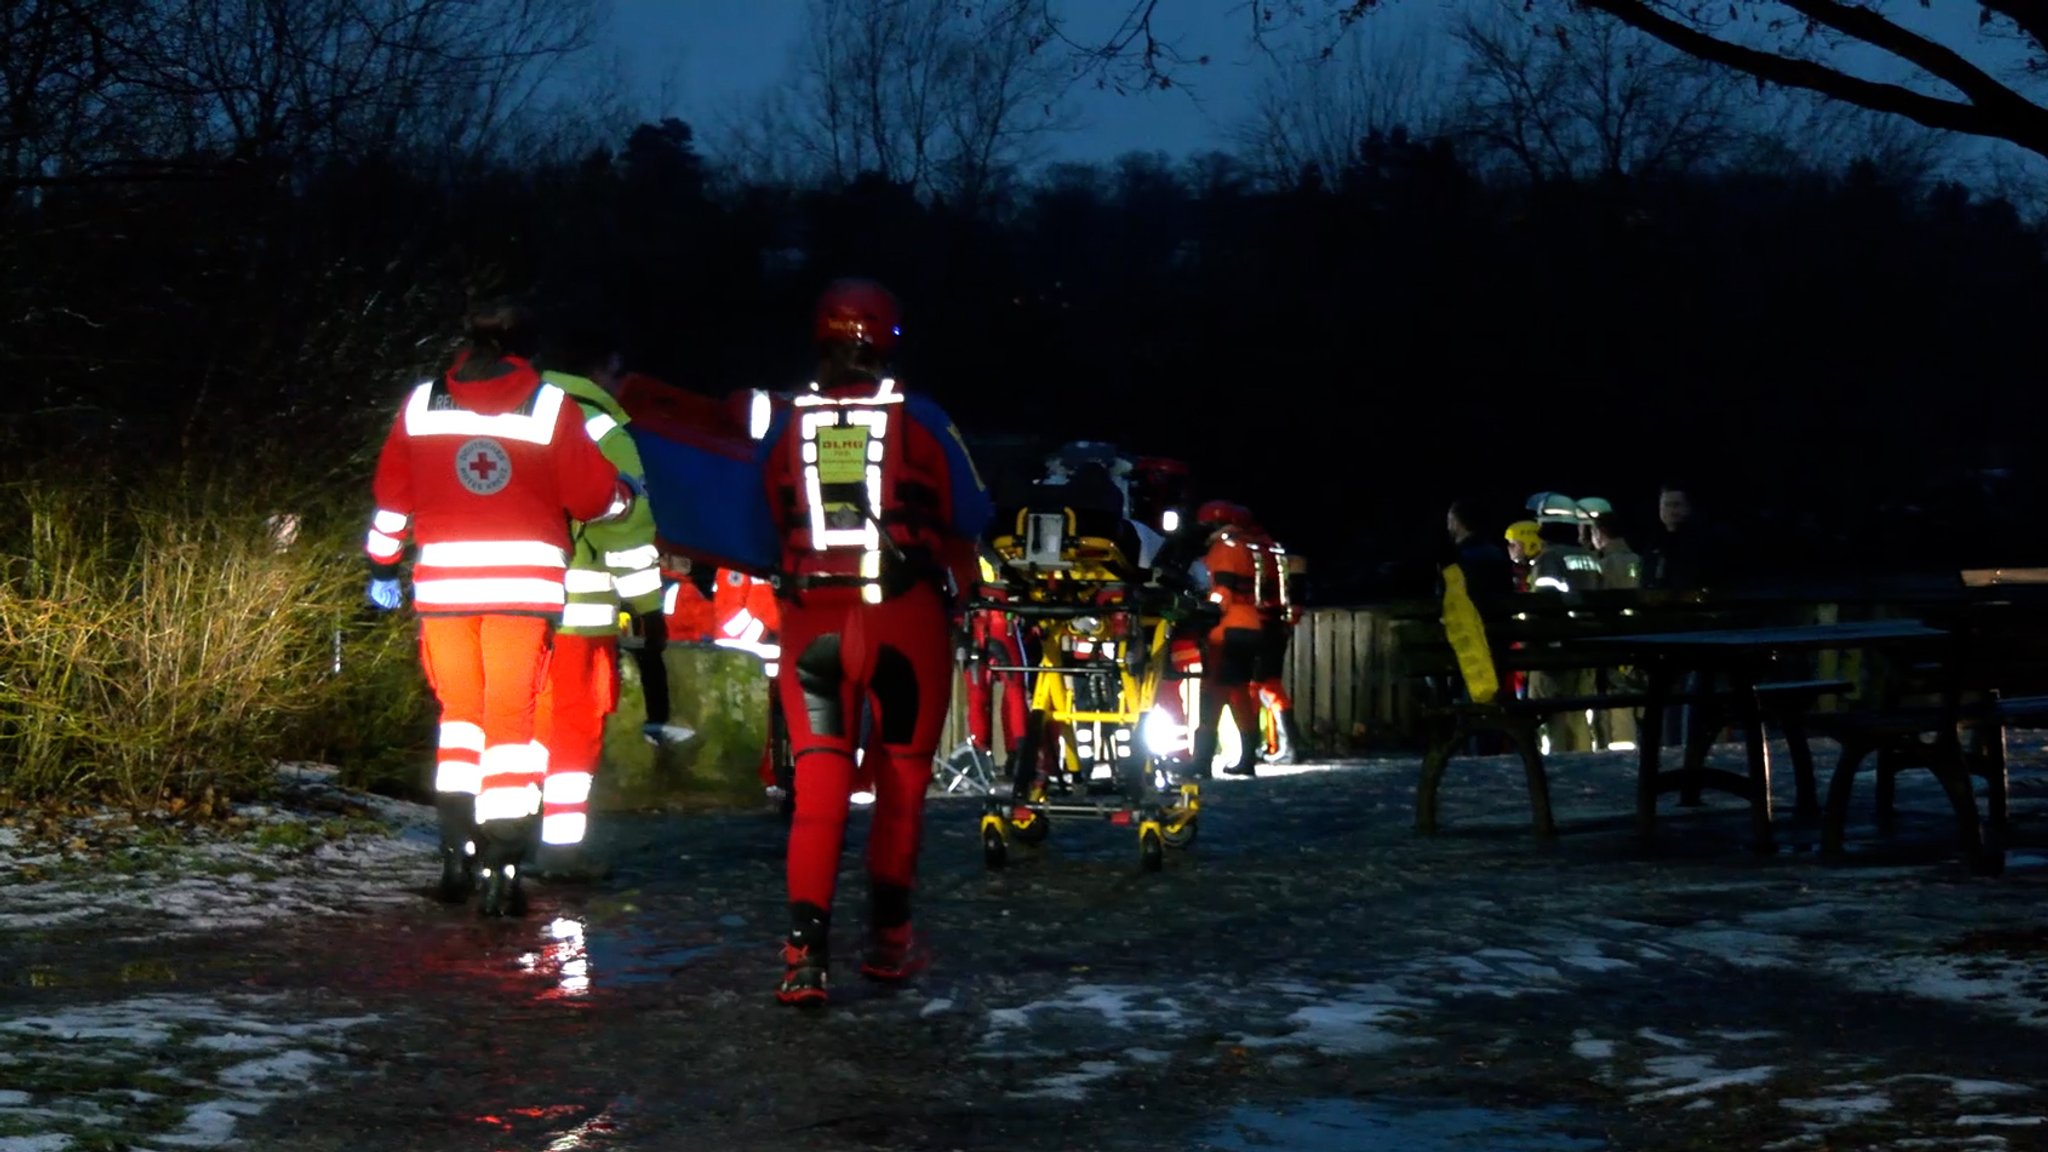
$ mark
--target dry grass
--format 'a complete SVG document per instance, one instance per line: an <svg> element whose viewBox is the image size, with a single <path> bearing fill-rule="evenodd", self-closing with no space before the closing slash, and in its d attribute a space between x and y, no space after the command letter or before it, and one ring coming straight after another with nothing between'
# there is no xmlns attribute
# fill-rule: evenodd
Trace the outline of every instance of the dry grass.
<svg viewBox="0 0 2048 1152"><path fill-rule="evenodd" d="M0 690L0 789L20 799L101 795L137 808L154 808L174 798L261 792L279 759L326 758L343 762L359 783L375 783L421 748L431 716L404 621L369 618L363 609L360 508L326 509L247 482L172 482L128 493L105 492L87 481L58 479L0 489ZM302 528L289 547L281 547L266 517L283 509L301 514Z"/></svg>

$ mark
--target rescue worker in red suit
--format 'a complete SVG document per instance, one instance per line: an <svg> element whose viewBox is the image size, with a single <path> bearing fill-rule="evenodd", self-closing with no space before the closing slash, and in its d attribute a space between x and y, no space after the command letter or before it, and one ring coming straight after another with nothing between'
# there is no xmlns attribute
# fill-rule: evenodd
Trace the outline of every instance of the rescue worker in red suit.
<svg viewBox="0 0 2048 1152"><path fill-rule="evenodd" d="M1262 646L1252 691L1269 729L1262 756L1268 763L1284 765L1296 763L1301 745L1299 730L1283 679L1293 629L1300 616L1290 555L1260 526L1253 522L1245 529L1262 551L1254 596L1261 616Z"/></svg>
<svg viewBox="0 0 2048 1152"><path fill-rule="evenodd" d="M924 801L952 690L952 598L964 598L976 579L976 544L994 509L956 428L934 403L902 393L885 370L902 333L896 300L870 280L832 283L818 303L814 331L821 358L817 380L776 417L765 454L769 504L784 543L780 592L784 667L780 690L792 743L797 788L787 863L790 927L777 999L785 1004L816 1005L827 999L830 915L850 804L863 704L871 709L881 748L867 858L869 915L861 972L872 980L902 981L923 965L910 922Z"/></svg>
<svg viewBox="0 0 2048 1152"><path fill-rule="evenodd" d="M423 670L441 705L435 790L441 827L442 899L465 901L480 877L484 915L505 916L524 910L518 872L534 847L539 829L545 753L535 741L536 700L546 674L551 628L564 610L571 521L599 523L620 519L632 507L635 492L585 432L583 412L558 386L543 381L533 366L534 323L524 309L504 304L483 309L470 319L468 345L441 379L421 383L411 392L381 451L373 484L377 508L365 546L371 562L370 600L385 611L400 606L399 567L407 543L414 545L413 602L420 617Z"/></svg>
<svg viewBox="0 0 2048 1152"><path fill-rule="evenodd" d="M967 697L967 721L969 741L978 752L993 756L994 723L994 697L999 688L1002 699L1002 734L1007 763L1006 774L1014 779L1018 770L1017 755L1026 727L1030 705L1022 672L995 672L995 667L1021 668L1025 660L1015 618L1006 613L981 609L968 614L967 658L961 662ZM999 602L1008 595L1003 585L993 580L994 569L985 559L978 561L983 579L979 589L980 599Z"/></svg>
<svg viewBox="0 0 2048 1152"><path fill-rule="evenodd" d="M1202 562L1209 585L1208 598L1222 610L1222 617L1205 638L1197 715L1190 769L1195 778L1207 778L1218 748L1220 719L1227 707L1240 736L1239 762L1224 769L1227 774L1253 776L1257 759L1257 716L1251 687L1258 674L1265 638L1256 594L1262 550L1248 509L1225 501L1209 501L1197 511L1197 527L1208 534L1208 546Z"/></svg>

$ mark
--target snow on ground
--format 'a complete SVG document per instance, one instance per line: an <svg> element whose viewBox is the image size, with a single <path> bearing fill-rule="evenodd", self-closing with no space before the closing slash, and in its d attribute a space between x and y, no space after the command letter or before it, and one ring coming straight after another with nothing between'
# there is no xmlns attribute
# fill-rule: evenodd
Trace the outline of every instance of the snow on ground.
<svg viewBox="0 0 2048 1152"><path fill-rule="evenodd" d="M1572 873L1573 893L1502 917L1488 896L1439 892L1432 910L1437 946L1366 949L1344 985L1321 973L1275 973L1265 982L1160 980L1156 985L1072 985L1057 995L988 1005L982 1052L992 1059L1034 1056L1048 1071L1013 1094L1071 1101L1114 1098L1118 1078L1157 1075L1158 1054L1138 1045L1212 1033L1225 1038L1199 1065L1245 1058L1285 1069L1444 1044L1462 1009L1529 997L1593 1005L1618 982L1707 977L1736 982L1817 979L1877 1005L1904 1000L2048 1031L2048 934L2034 947L1957 947L1984 923L2027 916L2028 891L2012 880L2048 863L2015 851L2004 880L1956 882L1948 865L1832 868L1797 862L1793 884L1784 872L1710 860L1679 875L1651 876L1624 862ZM1775 1113L1775 1127L1799 1133L1782 1148L1865 1147L1873 1149L2048 1147L2048 1105L2043 1086L1953 1077L1933 1053L1923 1065L1873 1067L1852 1045L1840 1052L1733 1015L1723 1025L1691 1031L1581 1027L1558 1038L1558 1055L1637 1110L1758 1108ZM1569 798L1574 775L1590 766L1618 779L1633 776L1633 758L1558 758L1555 795ZM1606 914L1634 902L1715 910L1679 925ZM1909 775L1899 779L1900 810L1946 810L1930 777ZM1931 1114L1954 1126L1954 1138L1915 1141L1915 1125ZM1511 787L1488 820L1519 821L1518 797ZM1358 1129L1390 1130L1391 1121L1373 1120ZM2045 763L2038 748L2023 748L2030 761ZM1687 1015L1714 1022L1711 1009ZM1486 851L1519 850L1494 841Z"/></svg>
<svg viewBox="0 0 2048 1152"><path fill-rule="evenodd" d="M6 1052L5 1077L14 1088L0 1094L0 1152L61 1152L74 1146L170 1150L219 1147L232 1142L237 1122L313 1087L327 1068L345 1065L351 1053L348 1031L376 1019L370 1016L292 1017L298 1006L282 997L153 995L38 1012L31 1003L0 1019L0 1051Z"/></svg>
<svg viewBox="0 0 2048 1152"><path fill-rule="evenodd" d="M227 819L210 824L174 826L124 819L109 813L69 818L56 833L32 842L16 827L0 843L0 932L116 922L136 940L259 927L286 917L356 911L417 900L411 890L431 880L435 839L432 812L424 806L344 789L337 784L333 768L290 764L279 769L279 794L271 803L238 805Z"/></svg>

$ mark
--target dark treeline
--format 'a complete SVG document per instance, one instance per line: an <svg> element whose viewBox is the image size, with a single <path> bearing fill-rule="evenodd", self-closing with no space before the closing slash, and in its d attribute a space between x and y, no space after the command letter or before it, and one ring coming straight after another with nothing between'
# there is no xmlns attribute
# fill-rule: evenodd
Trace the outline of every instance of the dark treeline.
<svg viewBox="0 0 2048 1152"><path fill-rule="evenodd" d="M1194 462L1206 494L1242 499L1347 594L1387 590L1431 555L1453 496L1491 502L1503 522L1537 489L1608 497L1648 535L1659 481L1682 478L1706 513L1733 522L1769 563L1791 568L2024 560L2041 548L1969 487L1994 464L2036 479L2017 451L2044 416L2034 340L2048 297L2041 233L2010 204L1879 154L1759 159L1754 140L1672 164L1614 158L1578 173L1419 115L1364 129L1335 155L1275 161L1252 146L1178 161L1144 154L976 181L971 198L899 172L772 179L708 158L684 122L509 132L427 150L412 135L247 134L215 113L123 143L54 139L51 119L14 114L0 249L0 350L12 460L124 468L233 459L329 476L341 501L360 495L361 457L409 380L441 359L465 300L512 290L615 319L638 367L702 391L800 385L808 369L808 306L829 277L871 274L895 288L907 307L906 379L939 397L997 463L1011 440L1101 439ZM147 169L89 159L149 155Z"/></svg>

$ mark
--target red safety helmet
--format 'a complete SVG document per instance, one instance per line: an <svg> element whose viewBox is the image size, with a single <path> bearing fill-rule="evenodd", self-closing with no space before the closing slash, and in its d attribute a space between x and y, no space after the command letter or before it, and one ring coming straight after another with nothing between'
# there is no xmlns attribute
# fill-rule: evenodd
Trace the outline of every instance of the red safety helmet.
<svg viewBox="0 0 2048 1152"><path fill-rule="evenodd" d="M1227 527L1240 527L1252 525L1252 518L1250 511L1242 505L1222 500L1211 500L1201 506L1197 514L1197 523L1206 526Z"/></svg>
<svg viewBox="0 0 2048 1152"><path fill-rule="evenodd" d="M848 343L870 347L885 360L893 355L901 334L901 308L892 293L875 281L863 279L841 279L829 285L821 296L816 309L814 336L818 345Z"/></svg>

